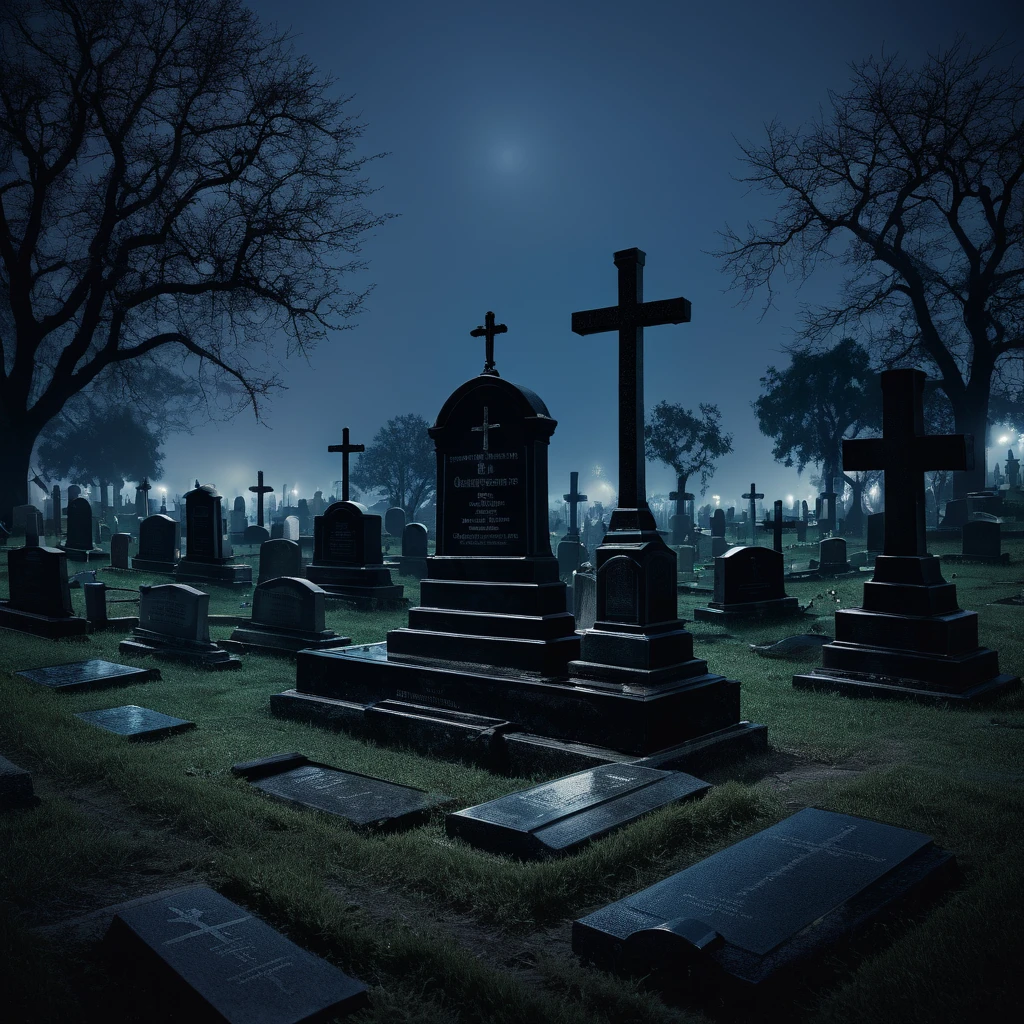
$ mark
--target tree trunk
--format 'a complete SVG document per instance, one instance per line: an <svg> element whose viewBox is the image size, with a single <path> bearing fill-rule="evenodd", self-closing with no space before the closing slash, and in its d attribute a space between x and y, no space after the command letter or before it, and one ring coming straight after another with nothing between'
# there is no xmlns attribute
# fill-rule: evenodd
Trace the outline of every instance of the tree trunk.
<svg viewBox="0 0 1024 1024"><path fill-rule="evenodd" d="M954 498L963 498L969 492L983 490L985 486L985 450L988 428L988 394L973 388L968 389L953 406L955 429L957 433L974 435L974 470L953 472L953 490Z"/></svg>
<svg viewBox="0 0 1024 1024"><path fill-rule="evenodd" d="M10 530L12 523L14 506L28 503L28 479L32 450L37 436L23 424L15 425L0 419L0 502L0 521Z"/></svg>
<svg viewBox="0 0 1024 1024"><path fill-rule="evenodd" d="M843 479L850 484L853 492L851 502L844 519L843 536L862 537L864 534L863 494L866 480L844 475Z"/></svg>

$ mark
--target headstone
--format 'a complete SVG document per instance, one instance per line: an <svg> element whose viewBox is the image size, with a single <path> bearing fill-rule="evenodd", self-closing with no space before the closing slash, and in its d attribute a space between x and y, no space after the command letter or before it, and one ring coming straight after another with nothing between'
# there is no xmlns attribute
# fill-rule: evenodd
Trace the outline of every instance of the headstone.
<svg viewBox="0 0 1024 1024"><path fill-rule="evenodd" d="M259 470L257 484L249 487L249 491L255 493L257 497L257 526L262 527L265 525L264 520L264 495L273 493L273 488L264 484L264 475L262 470ZM250 540L245 543L252 543Z"/></svg>
<svg viewBox="0 0 1024 1024"><path fill-rule="evenodd" d="M342 501L333 503L314 522L314 550L312 563L305 568L306 578L324 589L329 596L341 598L361 609L400 607L404 606L403 587L392 583L390 569L384 565L381 547L381 516L368 514L364 506L356 502Z"/></svg>
<svg viewBox="0 0 1024 1024"><path fill-rule="evenodd" d="M249 623L234 630L228 643L232 646L269 653L293 655L300 650L317 650L347 646L352 640L325 627L325 592L307 579L282 576L258 583L253 594L252 615Z"/></svg>
<svg viewBox="0 0 1024 1024"><path fill-rule="evenodd" d="M694 573L695 553L694 547L690 545L681 545L676 548L677 558L677 571L681 575Z"/></svg>
<svg viewBox="0 0 1024 1024"><path fill-rule="evenodd" d="M30 519L33 525L43 516L40 510L32 504L15 505L12 510L11 529L12 534L26 534ZM40 535L43 531L37 527L36 534Z"/></svg>
<svg viewBox="0 0 1024 1024"><path fill-rule="evenodd" d="M34 669L21 670L15 675L58 692L82 692L114 686L128 685L161 679L160 670L153 668L142 668L122 665L99 659L91 659L86 661L63 664Z"/></svg>
<svg viewBox="0 0 1024 1024"><path fill-rule="evenodd" d="M573 594L575 627L577 631L582 631L593 627L596 620L596 614L597 578L592 566L587 569L579 569L573 575Z"/></svg>
<svg viewBox="0 0 1024 1024"><path fill-rule="evenodd" d="M866 547L867 551L877 553L882 552L884 544L884 512L868 514L867 521L867 536Z"/></svg>
<svg viewBox="0 0 1024 1024"><path fill-rule="evenodd" d="M312 523L310 514L308 501L305 499L299 499L297 506L298 510L297 514L299 534L301 536L311 536Z"/></svg>
<svg viewBox="0 0 1024 1024"><path fill-rule="evenodd" d="M252 583L251 566L234 564L229 548L225 547L222 531L221 497L212 485L204 485L187 492L185 496L186 522L186 535L185 556L179 560L175 569L175 578L182 581L191 580L237 587L250 587Z"/></svg>
<svg viewBox="0 0 1024 1024"><path fill-rule="evenodd" d="M0 626L51 638L89 633L88 621L73 614L67 570L67 559L63 550L42 546L9 549L7 553L10 597L8 601L0 600Z"/></svg>
<svg viewBox="0 0 1024 1024"><path fill-rule="evenodd" d="M387 509L384 519L384 529L391 536L395 538L401 538L406 524L406 516L404 508L396 506Z"/></svg>
<svg viewBox="0 0 1024 1024"><path fill-rule="evenodd" d="M177 733L190 730L195 727L195 723L174 717L146 708L135 705L117 707L87 712L76 713L76 717L94 726L132 740L144 740L162 739Z"/></svg>
<svg viewBox="0 0 1024 1024"><path fill-rule="evenodd" d="M822 647L822 667L794 677L793 686L854 696L881 696L964 704L986 699L1020 685L1019 677L999 674L997 652L978 647L978 616L957 606L956 585L943 580L939 559L926 553L924 473L933 469L972 469L974 444L967 435L928 435L924 434L923 399L925 373L906 369L882 372L882 437L843 441L843 464L848 472L879 469L884 471L884 547L876 559L873 579L864 585L863 607L840 609L835 614L835 642Z"/></svg>
<svg viewBox="0 0 1024 1024"><path fill-rule="evenodd" d="M404 528L401 540L401 554L391 558L398 561L401 574L422 580L427 574L428 542L428 534L427 527L421 523L409 523Z"/></svg>
<svg viewBox="0 0 1024 1024"><path fill-rule="evenodd" d="M806 501L801 501L801 514L797 524L797 543L805 543L807 539L807 529L809 521L809 508Z"/></svg>
<svg viewBox="0 0 1024 1024"><path fill-rule="evenodd" d="M120 643L119 650L127 654L147 654L159 657L188 661L205 668L218 669L233 669L241 667L239 659L230 655L209 639L208 623L209 595L189 586L181 584L166 584L155 586L140 586L139 626L135 628L131 636Z"/></svg>
<svg viewBox="0 0 1024 1024"><path fill-rule="evenodd" d="M730 548L725 536L725 518L724 511L720 508L715 510L710 520L711 540L711 558L716 558L724 554Z"/></svg>
<svg viewBox="0 0 1024 1024"><path fill-rule="evenodd" d="M427 823L433 808L447 801L446 797L413 787L392 783L378 778L340 769L311 760L301 754L292 753L272 756L233 766L233 773L246 779L256 788L274 798L297 807L318 810L344 819L355 828L383 832L394 832Z"/></svg>
<svg viewBox="0 0 1024 1024"><path fill-rule="evenodd" d="M823 538L836 532L838 525L837 503L839 495L836 491L829 490L824 492L820 495L821 505L821 512L818 523L819 539Z"/></svg>
<svg viewBox="0 0 1024 1024"><path fill-rule="evenodd" d="M284 520L283 539L297 543L300 536L300 532L299 517L292 515L288 515Z"/></svg>
<svg viewBox="0 0 1024 1024"><path fill-rule="evenodd" d="M845 539L838 537L823 539L819 544L818 573L823 576L835 575L850 572L851 568L847 560L846 545Z"/></svg>
<svg viewBox="0 0 1024 1024"><path fill-rule="evenodd" d="M68 508L70 508L70 504L81 495L82 488L76 484L71 484L68 488Z"/></svg>
<svg viewBox="0 0 1024 1024"><path fill-rule="evenodd" d="M61 491L59 485L54 485L51 492L52 513L52 530L48 532L55 536L58 544L60 543L62 535L62 508Z"/></svg>
<svg viewBox="0 0 1024 1024"><path fill-rule="evenodd" d="M206 886L156 895L152 901L120 909L113 919L105 944L111 955L134 971L145 966L156 973L155 984L144 986L148 991L173 983L172 1002L186 1006L188 1020L214 1019L225 1024L292 1024L327 1021L361 1008L367 1001L365 986L319 957L306 951L258 918Z"/></svg>
<svg viewBox="0 0 1024 1024"><path fill-rule="evenodd" d="M1010 491L1016 491L1021 489L1020 459L1015 456L1011 448L1007 450L1006 470L1006 482L1007 486Z"/></svg>
<svg viewBox="0 0 1024 1024"><path fill-rule="evenodd" d="M263 526L255 525L246 526L242 540L242 544L260 546L271 538L271 532Z"/></svg>
<svg viewBox="0 0 1024 1024"><path fill-rule="evenodd" d="M587 843L600 838L657 809L704 795L712 786L686 773L644 767L626 762L599 766L446 815L446 832L480 849L525 859L534 859L575 852Z"/></svg>
<svg viewBox="0 0 1024 1024"><path fill-rule="evenodd" d="M67 519L67 533L64 549L69 560L87 562L107 557L105 553L94 544L93 511L88 499L77 497L69 501Z"/></svg>
<svg viewBox="0 0 1024 1024"><path fill-rule="evenodd" d="M281 538L267 541L260 547L258 585L272 579L286 576L291 577L302 575L302 560L298 543L292 540Z"/></svg>
<svg viewBox="0 0 1024 1024"><path fill-rule="evenodd" d="M852 933L910 901L937 894L956 881L954 856L936 847L929 836L862 818L808 808L647 888L574 922L572 951L602 969L650 976L655 983L672 985L690 966L717 988L748 994L785 971L799 983L803 966L851 937Z"/></svg>
<svg viewBox="0 0 1024 1024"><path fill-rule="evenodd" d="M239 544L243 542L245 530L248 525L245 506L245 499L240 496L236 496L230 516L229 536L231 544Z"/></svg>
<svg viewBox="0 0 1024 1024"><path fill-rule="evenodd" d="M946 503L944 515L941 525L944 528L961 528L968 520L967 498L952 499Z"/></svg>
<svg viewBox="0 0 1024 1024"><path fill-rule="evenodd" d="M110 568L125 570L130 569L129 555L132 538L130 534L124 533L114 533L110 539Z"/></svg>
<svg viewBox="0 0 1024 1024"><path fill-rule="evenodd" d="M783 582L784 570L783 555L765 547L737 546L715 559L715 573L713 599L706 608L697 607L693 612L696 621L720 621L724 619L776 617L801 614L797 599L786 595Z"/></svg>
<svg viewBox="0 0 1024 1024"><path fill-rule="evenodd" d="M284 539L284 525L283 521L277 521L272 524L270 530L270 539Z"/></svg>
<svg viewBox="0 0 1024 1024"><path fill-rule="evenodd" d="M25 809L37 806L40 801L34 794L32 779L30 772L18 766L3 756L0 756L0 812L16 809Z"/></svg>
<svg viewBox="0 0 1024 1024"><path fill-rule="evenodd" d="M962 530L962 552L960 556L961 561L1001 564L1009 564L1009 553L1001 551L1001 524L996 522L978 520L965 523Z"/></svg>
<svg viewBox="0 0 1024 1024"><path fill-rule="evenodd" d="M142 520L138 527L139 541L138 553L131 559L132 569L153 573L170 574L174 572L180 553L180 524L166 514L156 514Z"/></svg>

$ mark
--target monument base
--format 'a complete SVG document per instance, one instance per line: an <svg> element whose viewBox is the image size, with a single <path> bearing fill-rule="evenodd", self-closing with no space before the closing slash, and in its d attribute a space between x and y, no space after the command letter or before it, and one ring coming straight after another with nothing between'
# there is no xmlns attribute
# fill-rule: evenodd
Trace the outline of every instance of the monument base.
<svg viewBox="0 0 1024 1024"><path fill-rule="evenodd" d="M427 556L395 555L387 556L388 563L394 563L395 569L401 576L408 576L420 580L427 576Z"/></svg>
<svg viewBox="0 0 1024 1024"><path fill-rule="evenodd" d="M837 693L844 696L910 700L921 703L939 703L956 706L974 705L993 700L1021 686L1020 678L1002 674L993 676L962 691L953 691L937 689L929 685L929 681L917 678L887 676L882 674L848 672L842 675L827 669L814 669L809 673L792 677L794 688Z"/></svg>
<svg viewBox="0 0 1024 1024"><path fill-rule="evenodd" d="M942 561L954 563L968 563L991 564L1008 565L1010 561L1010 557L1008 552L1004 552L997 555L971 554L954 553L952 554L944 554L940 556Z"/></svg>
<svg viewBox="0 0 1024 1024"><path fill-rule="evenodd" d="M60 550L63 550L69 561L89 563L87 562L97 561L109 558L109 554L101 548L96 547L89 549L84 549L70 548L61 546Z"/></svg>
<svg viewBox="0 0 1024 1024"><path fill-rule="evenodd" d="M718 622L737 619L790 617L804 614L794 596L763 601L726 604L711 602L708 606L695 608L693 612L695 621Z"/></svg>
<svg viewBox="0 0 1024 1024"><path fill-rule="evenodd" d="M131 637L120 642L119 651L124 654L148 655L166 659L186 661L201 667L216 670L228 670L241 668L242 663L240 659L229 654L213 642L188 641L181 639L168 639L145 628L136 628Z"/></svg>
<svg viewBox="0 0 1024 1024"><path fill-rule="evenodd" d="M177 563L173 561L165 561L132 557L130 560L131 568L136 571L140 571L163 575L174 575L176 569Z"/></svg>
<svg viewBox="0 0 1024 1024"><path fill-rule="evenodd" d="M195 581L233 587L252 587L252 567L247 565L237 565L226 562L205 562L183 558L178 561L174 573L175 578L180 582L190 582Z"/></svg>
<svg viewBox="0 0 1024 1024"><path fill-rule="evenodd" d="M0 627L53 639L69 636L78 636L88 634L92 630L87 619L75 616L55 617L17 610L11 607L7 601L0 600Z"/></svg>
<svg viewBox="0 0 1024 1024"><path fill-rule="evenodd" d="M342 566L319 564L314 562L305 567L305 577L325 591L328 597L341 599L360 610L404 608L408 603L404 596L404 586L392 584L390 569L384 565Z"/></svg>
<svg viewBox="0 0 1024 1024"><path fill-rule="evenodd" d="M315 632L265 626L255 626L250 624L237 628L233 631L229 640L221 642L221 646L230 650L236 648L292 657L300 650L324 650L351 645L351 638L340 635L332 630L326 630Z"/></svg>

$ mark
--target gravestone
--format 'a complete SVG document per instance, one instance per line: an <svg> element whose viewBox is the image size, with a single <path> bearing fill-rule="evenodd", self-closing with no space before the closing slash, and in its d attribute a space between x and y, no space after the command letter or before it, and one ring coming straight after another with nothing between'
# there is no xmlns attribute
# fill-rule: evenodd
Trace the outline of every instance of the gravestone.
<svg viewBox="0 0 1024 1024"><path fill-rule="evenodd" d="M187 492L185 496L186 524L185 555L178 562L174 570L175 578L184 581L190 580L236 587L250 587L253 583L251 566L235 564L229 548L225 549L222 525L221 497L212 485L204 485Z"/></svg>
<svg viewBox="0 0 1024 1024"><path fill-rule="evenodd" d="M259 574L257 582L259 584L278 577L293 577L302 575L302 562L300 549L297 542L282 538L266 541L261 545L259 553Z"/></svg>
<svg viewBox="0 0 1024 1024"><path fill-rule="evenodd" d="M460 838L472 846L499 854L507 854L527 860L571 853L657 809L704 795L712 786L685 773L643 767L626 762L599 766L446 815L446 834Z"/></svg>
<svg viewBox="0 0 1024 1024"><path fill-rule="evenodd" d="M968 521L968 515L967 502L966 498L959 498L947 502L945 506L944 516L941 525L942 528L962 528L964 524Z"/></svg>
<svg viewBox="0 0 1024 1024"><path fill-rule="evenodd" d="M164 584L156 586L140 586L139 626L134 629L132 635L119 643L119 650L126 654L152 655L157 657L188 661L202 667L219 670L240 668L241 663L239 659L230 655L210 640L208 624L209 595L184 584Z"/></svg>
<svg viewBox="0 0 1024 1024"><path fill-rule="evenodd" d="M699 607L694 610L694 620L699 621L720 621L737 618L759 618L789 616L802 614L796 598L786 596L784 588L784 560L780 553L764 547L737 546L716 558L713 598L707 607Z"/></svg>
<svg viewBox="0 0 1024 1024"><path fill-rule="evenodd" d="M398 563L401 574L421 580L427 575L428 541L428 534L427 527L421 523L409 523L404 528L401 539L401 555L389 557Z"/></svg>
<svg viewBox="0 0 1024 1024"><path fill-rule="evenodd" d="M305 579L281 576L257 584L253 595L251 619L249 623L234 630L226 644L235 647L291 656L301 649L319 650L348 645L352 639L325 628L325 595L323 590Z"/></svg>
<svg viewBox="0 0 1024 1024"><path fill-rule="evenodd" d="M572 951L598 968L624 974L650 975L655 984L671 986L689 974L702 988L705 983L726 996L750 995L766 983L783 979L800 987L809 968L832 947L851 939L875 920L924 897L933 897L954 883L957 869L953 855L936 847L929 836L862 818L808 808L643 890L573 922Z"/></svg>
<svg viewBox="0 0 1024 1024"><path fill-rule="evenodd" d="M82 635L90 631L88 620L74 616L67 573L67 559L64 550L42 546L9 549L7 553L10 600L0 600L0 626L49 638Z"/></svg>
<svg viewBox="0 0 1024 1024"><path fill-rule="evenodd" d="M685 575L689 575L694 572L695 554L695 550L693 546L689 545L681 545L676 548L677 558L677 571L680 576Z"/></svg>
<svg viewBox="0 0 1024 1024"><path fill-rule="evenodd" d="M823 539L819 544L819 556L817 570L820 576L831 576L850 572L851 568L847 559L845 539L838 537Z"/></svg>
<svg viewBox="0 0 1024 1024"><path fill-rule="evenodd" d="M69 501L67 516L67 534L63 548L69 560L80 562L88 562L106 558L106 553L94 544L93 510L87 498L76 497Z"/></svg>
<svg viewBox="0 0 1024 1024"><path fill-rule="evenodd" d="M84 692L113 686L128 685L161 679L160 670L153 668L142 668L122 665L99 659L91 659L86 661L63 664L34 669L21 670L15 675L58 692Z"/></svg>
<svg viewBox="0 0 1024 1024"><path fill-rule="evenodd" d="M62 535L62 511L61 491L59 485L54 485L51 491L51 519L50 528L47 532L55 536L57 543L60 543Z"/></svg>
<svg viewBox="0 0 1024 1024"><path fill-rule="evenodd" d="M915 370L892 370L881 373L883 436L843 442L843 466L848 472L876 469L884 470L884 548L876 559L873 579L864 585L863 607L842 609L835 613L835 642L822 647L822 667L792 679L797 688L820 689L852 696L876 696L964 704L987 699L1020 685L1019 677L999 674L997 652L978 646L978 614L958 608L955 584L943 580L939 559L926 552L924 472L937 469L972 469L974 441L967 435L924 435L923 396L925 373Z"/></svg>
<svg viewBox="0 0 1024 1024"><path fill-rule="evenodd" d="M578 524L578 505L587 500L587 495L580 493L578 489L578 472L574 471L570 473L570 490L562 499L568 503L570 511L567 532L557 546L556 555L558 562L560 579L565 582L571 581L573 573L588 559L587 549L580 539Z"/></svg>
<svg viewBox="0 0 1024 1024"><path fill-rule="evenodd" d="M837 503L839 496L838 492L831 490L827 490L820 495L821 507L821 512L818 518L818 528L819 540L835 533L838 526Z"/></svg>
<svg viewBox="0 0 1024 1024"><path fill-rule="evenodd" d="M1008 490L1012 492L1019 491L1021 487L1020 459L1015 456L1011 448L1007 450L1006 470L1006 485Z"/></svg>
<svg viewBox="0 0 1024 1024"><path fill-rule="evenodd" d="M246 527L242 539L242 543L252 546L260 546L271 538L271 531L260 525L251 525Z"/></svg>
<svg viewBox="0 0 1024 1024"><path fill-rule="evenodd" d="M997 564L1009 564L1009 553L1001 551L1001 526L999 522L974 520L964 524L962 531L962 551L960 555L943 555L943 560Z"/></svg>
<svg viewBox="0 0 1024 1024"><path fill-rule="evenodd" d="M180 524L167 515L159 513L141 520L138 527L139 545L138 553L131 560L132 568L139 571L170 575L174 573L180 554Z"/></svg>
<svg viewBox="0 0 1024 1024"><path fill-rule="evenodd" d="M29 771L20 767L4 757L0 755L0 812L17 809L28 809L37 806L40 801L34 794L32 778Z"/></svg>
<svg viewBox="0 0 1024 1024"><path fill-rule="evenodd" d="M381 516L367 513L365 506L350 500L332 503L322 515L314 520L314 546L313 561L305 568L305 576L332 597L340 598L362 610L404 606L403 586L393 584L390 569L384 565L381 547Z"/></svg>
<svg viewBox="0 0 1024 1024"><path fill-rule="evenodd" d="M249 491L255 493L257 497L257 526L264 527L264 495L273 493L273 488L264 484L264 475L262 470L259 470L257 484L249 487ZM247 540L246 543L252 543L252 541Z"/></svg>
<svg viewBox="0 0 1024 1024"><path fill-rule="evenodd" d="M26 535L29 531L30 526L35 528L35 536L44 536L42 520L42 514L38 508L31 504L15 505L12 510L11 527L11 533L15 535Z"/></svg>
<svg viewBox="0 0 1024 1024"><path fill-rule="evenodd" d="M720 508L715 510L710 520L711 542L711 557L716 558L724 554L730 546L725 537L725 516L723 510Z"/></svg>
<svg viewBox="0 0 1024 1024"><path fill-rule="evenodd" d="M281 520L271 523L270 534L270 539L284 539L284 524Z"/></svg>
<svg viewBox="0 0 1024 1024"><path fill-rule="evenodd" d="M300 754L290 752L232 766L232 771L269 796L297 807L318 810L341 818L357 829L381 832L395 832L427 823L433 808L447 801L446 797L413 787L392 783L378 778L340 769L311 760Z"/></svg>
<svg viewBox="0 0 1024 1024"><path fill-rule="evenodd" d="M574 573L572 590L573 594L575 627L576 631L582 631L593 627L596 620L597 607L596 603L597 595L597 580L596 573L590 563L585 563L584 567Z"/></svg>
<svg viewBox="0 0 1024 1024"><path fill-rule="evenodd" d="M129 570L129 555L132 538L130 534L124 533L114 533L110 539L110 568L125 570Z"/></svg>
<svg viewBox="0 0 1024 1024"><path fill-rule="evenodd" d="M284 518L282 537L286 540L298 543L300 535L300 531L299 518L294 515L289 515Z"/></svg>
<svg viewBox="0 0 1024 1024"><path fill-rule="evenodd" d="M390 536L399 539L402 537L406 524L406 516L404 508L396 506L387 509L384 519L384 529Z"/></svg>
<svg viewBox="0 0 1024 1024"><path fill-rule="evenodd" d="M884 540L884 512L868 514L867 521L867 533L866 548L869 552L878 553L883 550Z"/></svg>
<svg viewBox="0 0 1024 1024"><path fill-rule="evenodd" d="M153 740L160 739L195 728L195 723L174 717L146 708L135 705L129 705L87 712L76 713L76 717L96 727L133 740Z"/></svg>
<svg viewBox="0 0 1024 1024"><path fill-rule="evenodd" d="M114 916L104 944L112 958L134 975L144 972L140 990L149 993L169 988L172 1005L180 1006L183 1020L216 1020L225 1024L296 1024L328 1021L363 1007L367 1001L365 986L319 957L308 952L244 909L204 885L155 895L151 901L122 908Z"/></svg>
<svg viewBox="0 0 1024 1024"><path fill-rule="evenodd" d="M797 543L805 543L807 539L807 529L809 521L809 508L806 501L801 501L801 515L797 522Z"/></svg>
<svg viewBox="0 0 1024 1024"><path fill-rule="evenodd" d="M236 496L230 516L229 535L230 544L243 544L245 531L248 525L245 504L245 499L241 496Z"/></svg>
<svg viewBox="0 0 1024 1024"><path fill-rule="evenodd" d="M299 534L300 537L311 536L311 530L312 524L310 514L308 501L305 499L299 499L297 506L297 514Z"/></svg>

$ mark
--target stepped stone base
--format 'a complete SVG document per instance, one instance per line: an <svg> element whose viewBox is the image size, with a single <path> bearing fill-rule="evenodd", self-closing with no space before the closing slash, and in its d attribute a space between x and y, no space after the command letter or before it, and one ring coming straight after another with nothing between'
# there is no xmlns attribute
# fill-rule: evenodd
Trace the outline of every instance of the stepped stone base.
<svg viewBox="0 0 1024 1024"><path fill-rule="evenodd" d="M7 601L0 600L0 627L54 639L69 636L78 636L87 634L92 631L88 620L77 616L53 617L13 609Z"/></svg>
<svg viewBox="0 0 1024 1024"><path fill-rule="evenodd" d="M305 567L305 577L324 590L329 597L343 600L360 610L375 610L407 607L408 602L404 597L404 586L392 584L391 571L386 565L348 566L327 565L315 562Z"/></svg>
<svg viewBox="0 0 1024 1024"><path fill-rule="evenodd" d="M247 624L234 630L229 640L221 642L221 646L228 650L241 649L292 657L300 650L324 650L344 647L351 644L351 638L337 634L332 629L319 632L311 632Z"/></svg>
<svg viewBox="0 0 1024 1024"><path fill-rule="evenodd" d="M176 573L177 562L132 557L130 560L131 568L137 571L142 571L156 574L173 575Z"/></svg>
<svg viewBox="0 0 1024 1024"><path fill-rule="evenodd" d="M181 639L170 639L143 628L137 628L131 636L120 642L119 651L123 654L148 655L166 659L186 661L203 668L215 670L231 670L241 668L242 664L240 659L229 654L213 642L188 641Z"/></svg>
<svg viewBox="0 0 1024 1024"><path fill-rule="evenodd" d="M237 565L224 562L211 562L193 561L183 557L176 565L174 572L175 579L180 582L199 582L239 588L252 586L252 567L247 565ZM133 560L134 567L139 560Z"/></svg>
<svg viewBox="0 0 1024 1024"><path fill-rule="evenodd" d="M60 549L63 550L69 561L88 563L103 560L109 560L109 554L100 548L84 549L78 549L63 547Z"/></svg>
<svg viewBox="0 0 1024 1024"><path fill-rule="evenodd" d="M695 608L693 613L695 621L704 621L719 622L727 620L757 618L776 618L803 615L796 597L786 597L766 601L723 604L712 602L707 606Z"/></svg>

